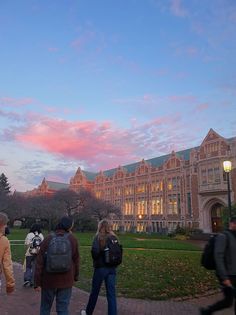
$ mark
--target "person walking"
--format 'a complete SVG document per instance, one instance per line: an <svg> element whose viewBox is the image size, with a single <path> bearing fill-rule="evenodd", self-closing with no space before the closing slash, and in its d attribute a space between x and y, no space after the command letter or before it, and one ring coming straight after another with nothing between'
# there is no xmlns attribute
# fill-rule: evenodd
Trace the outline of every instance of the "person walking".
<svg viewBox="0 0 236 315"><path fill-rule="evenodd" d="M73 287L75 281L78 281L79 271L79 260L80 262L78 243L77 239L73 235L71 231L73 227L73 221L70 217L64 216L59 222L54 233L46 237L41 244L39 253L36 260L35 277L35 290L39 292L41 287L41 294L40 315L49 315L55 297L56 299L56 311L58 315L68 315L69 313L68 309Z"/></svg>
<svg viewBox="0 0 236 315"><path fill-rule="evenodd" d="M13 292L15 287L15 281L13 271L13 265L11 255L10 243L6 236L5 237L5 233L7 226L8 218L6 214L2 212L0 212L0 282L2 273L4 274L6 281L6 293L9 294Z"/></svg>
<svg viewBox="0 0 236 315"><path fill-rule="evenodd" d="M39 251L41 242L43 241L44 237L42 233L40 225L35 223L31 226L30 230L25 239L25 244L27 248L25 255L25 260L24 265L25 269L24 276L24 282L23 286L25 287L29 286L33 287L34 285L34 280L35 264L37 255Z"/></svg>
<svg viewBox="0 0 236 315"><path fill-rule="evenodd" d="M224 296L222 300L218 301L215 303L204 308L200 308L200 315L211 315L216 311L231 307L234 301L234 314L236 315L236 252L236 216L230 217L229 229L222 233L217 236L215 245L214 254L216 266L216 275L219 281Z"/></svg>
<svg viewBox="0 0 236 315"><path fill-rule="evenodd" d="M110 222L106 219L102 219L98 224L97 232L93 241L92 246L91 252L93 261L94 270L92 282L92 287L88 302L86 309L81 310L81 315L92 315L96 305L101 286L104 280L105 281L106 293L108 304L108 315L117 315L116 289L115 287L116 279L116 267L108 266L105 261L105 251L108 240L115 237L117 240L116 236L112 230Z"/></svg>

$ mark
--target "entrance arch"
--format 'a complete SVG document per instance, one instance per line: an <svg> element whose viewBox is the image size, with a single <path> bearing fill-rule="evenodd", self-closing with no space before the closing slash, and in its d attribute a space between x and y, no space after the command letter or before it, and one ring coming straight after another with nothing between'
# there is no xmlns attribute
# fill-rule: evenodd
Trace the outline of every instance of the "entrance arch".
<svg viewBox="0 0 236 315"><path fill-rule="evenodd" d="M213 233L217 233L223 231L224 228L223 223L222 217L223 213L223 210L224 206L220 203L218 202L213 205L212 206L210 210L211 223L212 231Z"/></svg>

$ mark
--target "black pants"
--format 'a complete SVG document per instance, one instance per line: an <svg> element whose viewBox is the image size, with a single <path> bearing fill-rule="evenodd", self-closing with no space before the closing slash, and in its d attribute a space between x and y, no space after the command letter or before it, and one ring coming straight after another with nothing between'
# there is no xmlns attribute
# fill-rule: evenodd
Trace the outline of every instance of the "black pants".
<svg viewBox="0 0 236 315"><path fill-rule="evenodd" d="M224 286L222 283L223 282L220 282L222 289L222 290L224 297L223 299L209 306L209 310L212 312L213 312L227 308L231 307L234 301L234 314L236 315L236 302L235 304L236 296L236 276L230 276L229 279L231 280L233 287Z"/></svg>

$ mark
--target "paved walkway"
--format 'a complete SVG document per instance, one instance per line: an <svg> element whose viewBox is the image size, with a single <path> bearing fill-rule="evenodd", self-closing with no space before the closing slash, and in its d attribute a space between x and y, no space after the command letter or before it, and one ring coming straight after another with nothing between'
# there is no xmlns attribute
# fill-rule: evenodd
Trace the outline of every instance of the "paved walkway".
<svg viewBox="0 0 236 315"><path fill-rule="evenodd" d="M220 297L215 295L210 297L181 302L167 301L155 301L131 299L122 298L118 298L118 314L121 315L193 315L199 315L198 308L202 305L206 305ZM5 293L4 282L2 285L2 290L0 294L0 315L35 315L39 314L40 297L40 293L36 292L31 288L22 288L22 278L23 276L21 264L14 264L14 270L16 281L16 291L12 294L8 296ZM80 315L80 308L84 308L88 299L88 293L85 292L74 287L70 307L70 315ZM107 314L107 307L106 300L103 296L99 298L94 315L103 315ZM233 315L233 310L231 309L222 312L218 312L217 315ZM56 315L55 308L54 308L50 315Z"/></svg>

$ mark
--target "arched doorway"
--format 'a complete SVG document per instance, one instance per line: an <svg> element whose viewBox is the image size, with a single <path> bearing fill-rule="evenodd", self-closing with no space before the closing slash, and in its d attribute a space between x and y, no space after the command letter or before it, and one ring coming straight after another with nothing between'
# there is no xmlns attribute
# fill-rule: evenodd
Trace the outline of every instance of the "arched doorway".
<svg viewBox="0 0 236 315"><path fill-rule="evenodd" d="M223 224L222 218L223 210L223 205L219 203L215 203L211 208L211 217L212 231L213 233L217 233L223 230L224 229Z"/></svg>

